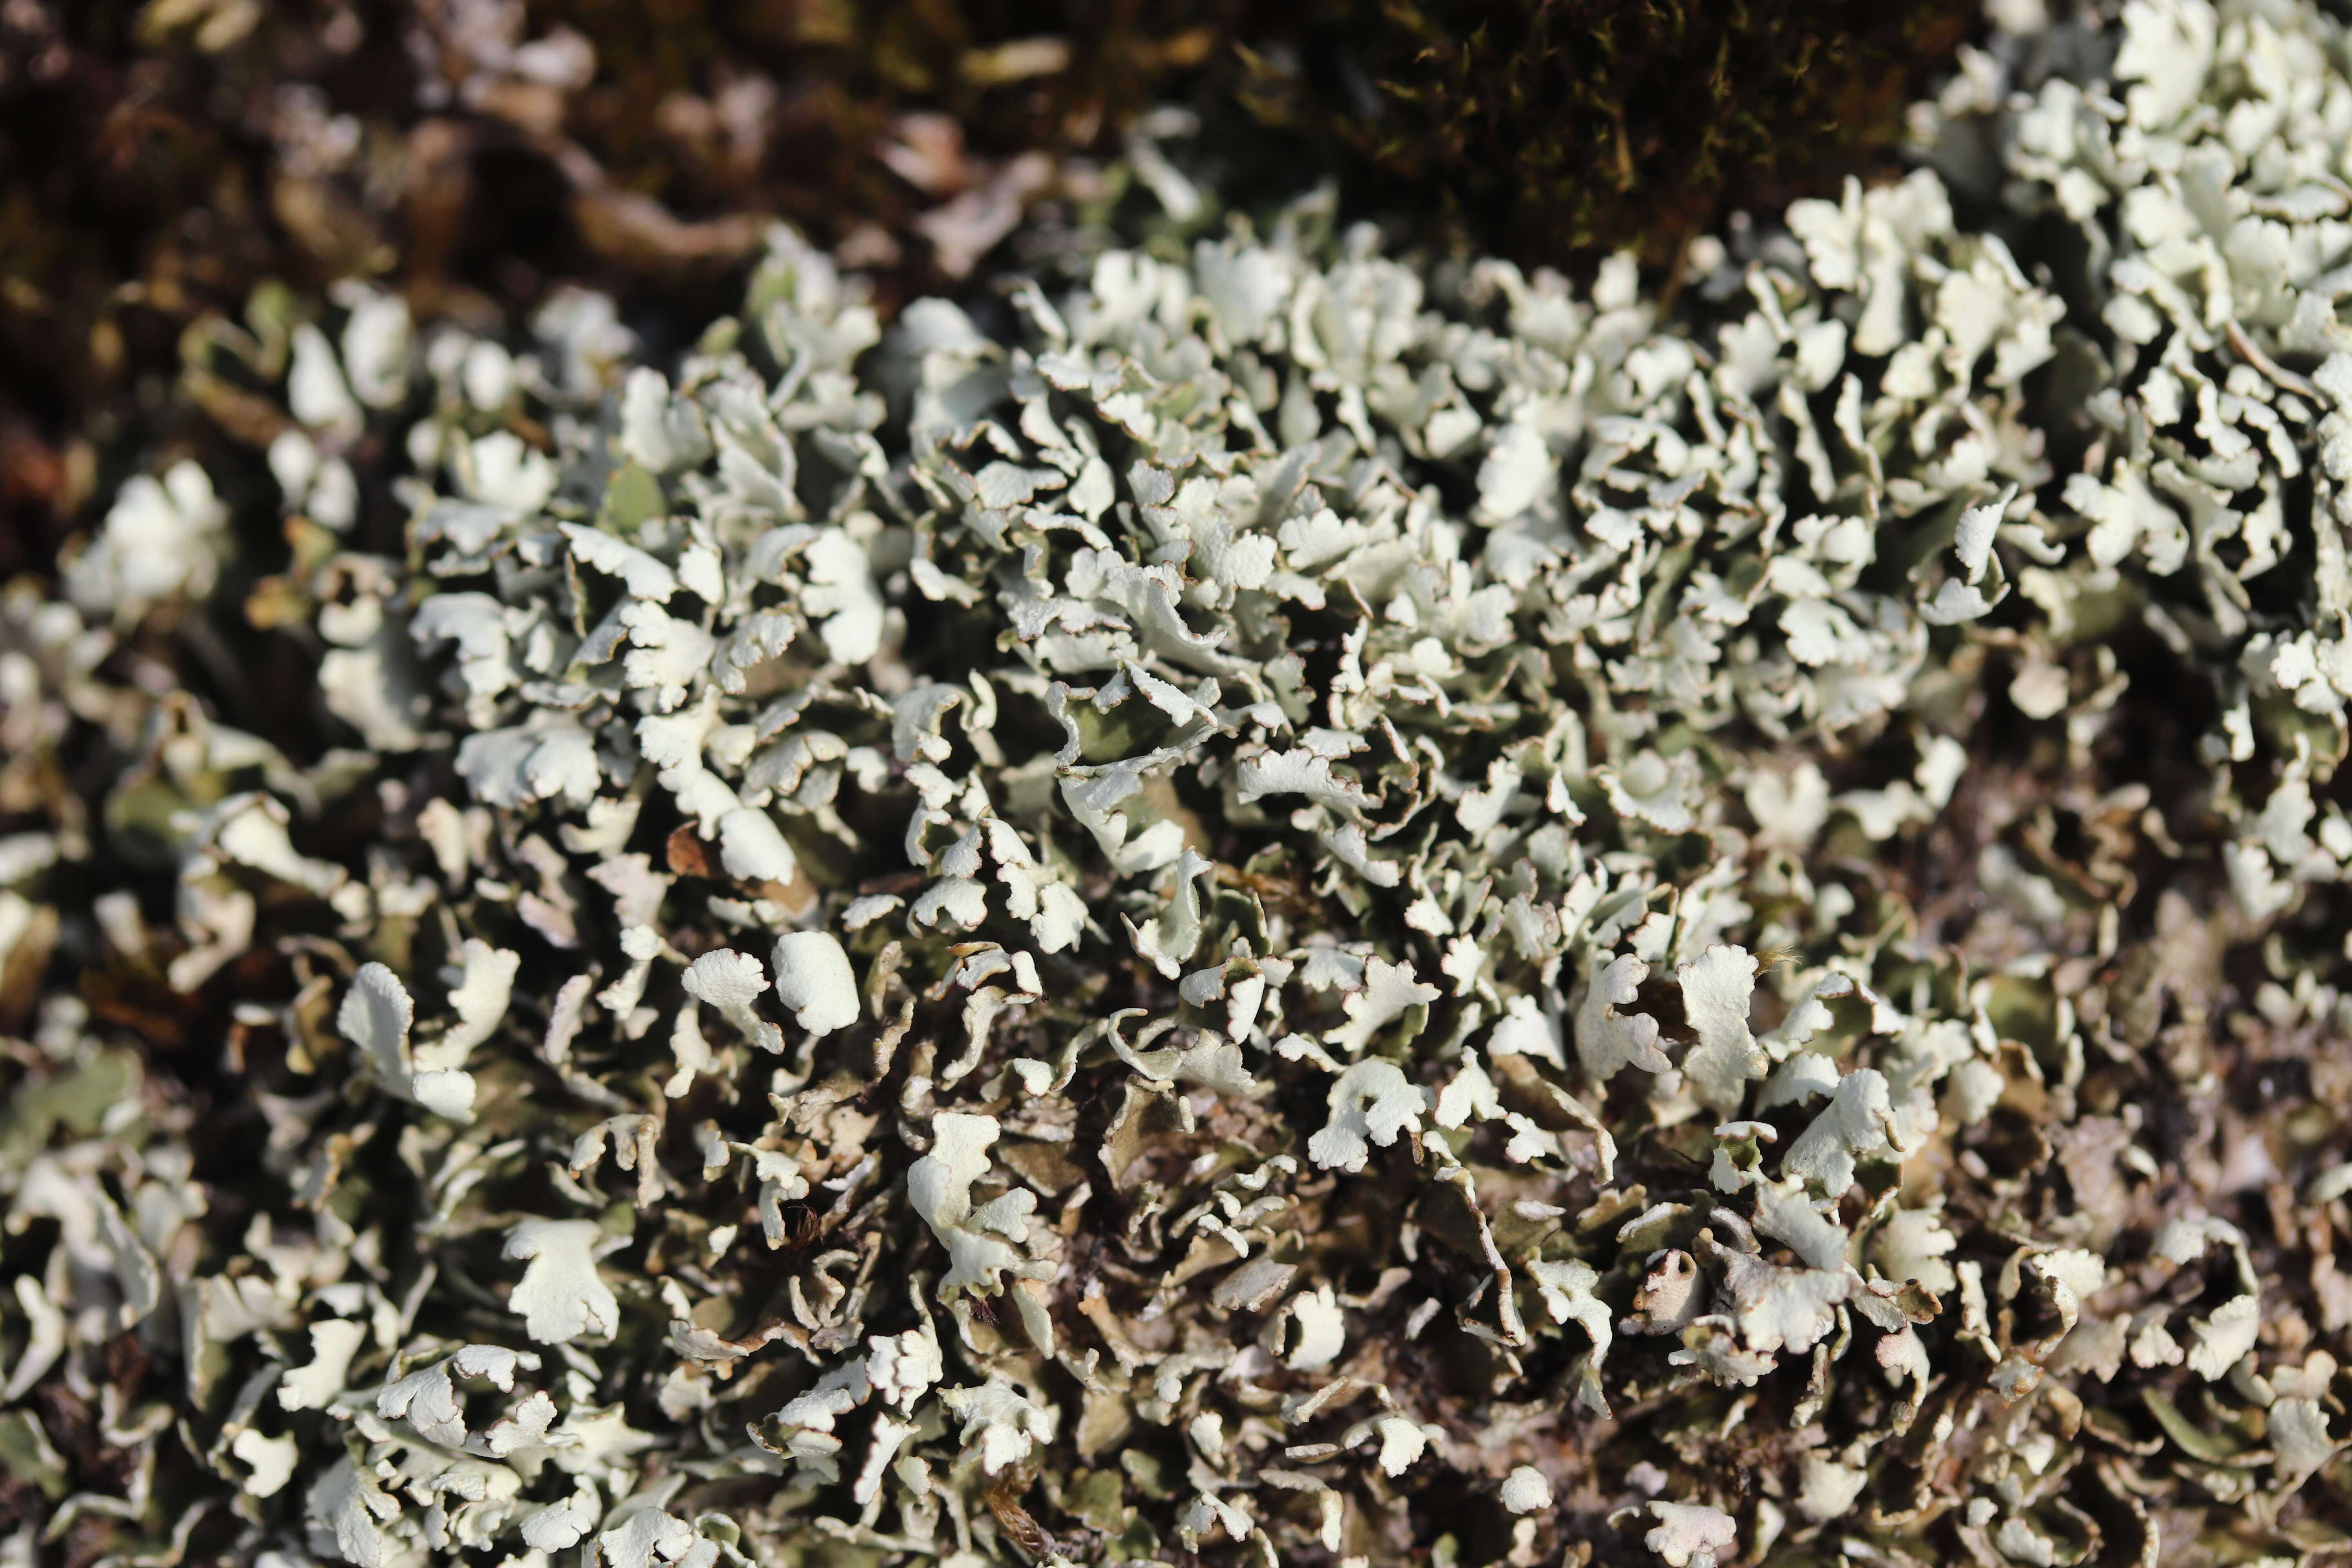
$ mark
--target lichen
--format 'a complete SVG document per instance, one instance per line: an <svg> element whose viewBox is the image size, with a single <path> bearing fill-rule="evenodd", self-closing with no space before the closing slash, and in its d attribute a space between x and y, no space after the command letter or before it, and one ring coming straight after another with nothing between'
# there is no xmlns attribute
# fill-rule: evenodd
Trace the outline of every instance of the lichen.
<svg viewBox="0 0 2352 1568"><path fill-rule="evenodd" d="M142 489L69 558L84 602L13 593L0 626L9 784L30 823L0 846L0 1004L22 994L0 1168L16 1299L0 1301L11 1505L112 1554L329 1555L373 1568L478 1551L685 1565L816 1555L1535 1561L1649 1553L1680 1568L1802 1552L2058 1563L2162 1555L2176 1531L2283 1558L2334 1542L2346 1114L2344 695L2330 684L2352 602L2336 508L2352 361L2334 304L2351 236L2335 168L2352 109L2339 25L2303 6L2135 0L2115 25L2016 15L1915 120L1933 166L1693 245L1673 305L1622 257L1587 288L1499 261L1423 262L1303 201L1275 222L1049 255L992 310L924 300L889 316L855 270L780 229L737 315L659 365L588 295L499 342L343 290L268 385L312 456L277 464L289 557L255 612L311 637L337 748L300 766L142 671L140 641L195 635L247 531L198 531L163 577L127 579L156 496ZM408 518L394 555L309 511L331 460ZM82 886L96 835L175 874L172 906ZM132 753L95 811L43 778L68 737ZM184 1076L160 999L221 1018L222 1065ZM88 954L87 1003L44 978Z"/></svg>

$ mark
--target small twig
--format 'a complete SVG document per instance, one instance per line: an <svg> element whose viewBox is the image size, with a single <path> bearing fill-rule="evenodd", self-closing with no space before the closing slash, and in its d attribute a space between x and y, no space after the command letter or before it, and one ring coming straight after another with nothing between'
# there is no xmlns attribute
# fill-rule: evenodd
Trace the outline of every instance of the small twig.
<svg viewBox="0 0 2352 1568"><path fill-rule="evenodd" d="M2327 400L2308 378L2278 365L2245 335L2233 319L2226 324L2225 331L2231 345L2242 359L2275 385L2317 403L2324 403Z"/></svg>

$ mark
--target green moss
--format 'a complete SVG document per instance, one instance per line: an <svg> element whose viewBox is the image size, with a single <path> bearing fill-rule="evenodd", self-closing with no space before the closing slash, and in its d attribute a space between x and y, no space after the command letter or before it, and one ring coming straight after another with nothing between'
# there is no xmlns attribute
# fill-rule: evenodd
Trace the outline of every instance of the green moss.
<svg viewBox="0 0 2352 1568"><path fill-rule="evenodd" d="M1479 245L1537 261L1632 245L1664 261L1734 203L1769 208L1885 161L1901 129L1902 106L1924 75L1948 62L1979 8L1962 0L1328 0L1288 31L1286 51L1250 51L1244 93L1264 121L1334 142L1357 162L1351 174L1365 194L1418 216L1442 216Z"/></svg>

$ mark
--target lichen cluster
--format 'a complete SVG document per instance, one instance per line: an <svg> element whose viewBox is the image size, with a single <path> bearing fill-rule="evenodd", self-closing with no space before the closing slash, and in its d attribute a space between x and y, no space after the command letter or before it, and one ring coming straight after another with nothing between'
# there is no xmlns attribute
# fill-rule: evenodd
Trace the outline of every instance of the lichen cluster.
<svg viewBox="0 0 2352 1568"><path fill-rule="evenodd" d="M1588 289L1499 261L1426 261L1304 199L1274 223L1133 244L1082 233L983 304L919 300L886 321L857 273L779 230L737 315L657 368L597 296L559 295L514 342L476 336L360 287L193 344L197 370L257 407L289 559L239 605L218 603L237 485L185 464L131 483L48 597L22 586L0 604L0 1000L35 1021L8 1048L0 1430L14 1564L511 1563L1255 1562L2301 1562L2350 1544L2337 1359L2352 1308L2333 1232L2352 1225L2349 822L2334 790L2352 688L2352 339L2336 315L2352 246L2346 30L2292 0L2131 0L2109 21L2019 5L1914 121L1928 166L1693 244L1671 304L1622 256ZM152 656L226 608L302 650L341 745L299 763L204 711ZM171 889L94 884L121 861L168 868ZM107 788L68 772L110 747L129 761ZM389 552L355 548L387 510L405 519Z"/></svg>

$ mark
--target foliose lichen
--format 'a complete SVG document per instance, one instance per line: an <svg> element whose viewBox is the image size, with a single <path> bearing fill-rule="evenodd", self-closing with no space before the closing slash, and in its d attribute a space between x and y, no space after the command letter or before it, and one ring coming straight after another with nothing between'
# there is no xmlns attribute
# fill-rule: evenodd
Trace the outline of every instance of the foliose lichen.
<svg viewBox="0 0 2352 1568"><path fill-rule="evenodd" d="M779 230L744 306L673 366L645 366L607 304L567 295L505 345L349 291L289 354L278 475L292 564L253 602L316 637L321 700L355 741L301 767L110 660L113 637L207 592L218 530L162 530L219 505L192 471L132 489L67 571L68 601L5 600L9 798L50 820L0 842L0 985L75 943L178 994L235 996L215 1115L245 1118L233 1152L109 1032L138 1015L126 981L47 999L16 1063L0 1163L15 1274L0 1455L48 1523L118 1559L413 1564L477 1550L528 1565L590 1548L617 1566L894 1560L1559 1561L2158 1561L2170 1550L2294 1561L2341 1546L2336 1351L2352 1311L2332 1242L2347 1214L2346 817L2329 784L2346 741L2352 344L2336 313L2352 237L2342 27L2285 0L2130 0L2114 23L2016 14L1915 119L1931 167L1695 245L1671 311L1624 257L1587 289L1506 264L1401 258L1306 201L1273 227L1074 257L971 309L924 300L884 321L854 273ZM171 919L117 891L66 912L30 895L108 831L175 868ZM94 823L39 770L83 731L145 743ZM396 553L354 551L334 499L377 485L408 514Z"/></svg>

